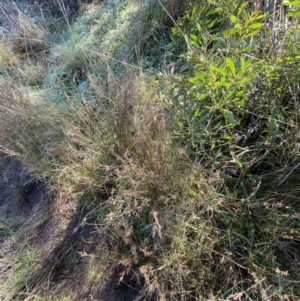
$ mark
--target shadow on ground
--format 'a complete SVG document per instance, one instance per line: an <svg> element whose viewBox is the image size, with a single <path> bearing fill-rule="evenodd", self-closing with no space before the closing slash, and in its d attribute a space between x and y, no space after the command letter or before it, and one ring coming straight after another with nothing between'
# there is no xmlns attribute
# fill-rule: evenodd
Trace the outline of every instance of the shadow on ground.
<svg viewBox="0 0 300 301"><path fill-rule="evenodd" d="M26 282L21 290L34 291L38 288L47 287L46 294L62 285L61 292L69 292L73 300L129 301L140 300L156 300L155 295L146 297L143 291L145 287L145 280L138 271L138 267L127 267L122 262L119 248L123 248L118 241L111 239L109 232L101 224L101 218L91 212L90 208L81 201L74 200L75 204L68 214L64 213L57 208L59 205L54 192L49 187L45 180L40 179L29 167L13 157L0 153L0 218L14 218L19 224L15 231L26 231L26 241L17 241L18 245L24 245L26 249L35 248L41 255L39 268L26 278ZM109 274L103 277L99 277L103 266ZM0 240L0 248L9 237L2 236ZM25 239L25 235L15 235L20 240ZM104 254L111 260L106 262L103 258ZM45 293L41 288L41 296Z"/></svg>
<svg viewBox="0 0 300 301"><path fill-rule="evenodd" d="M30 167L22 163L16 159L3 153L0 153L0 207L2 214L28 216L28 217L39 207L43 207L43 210L48 209L54 199L54 193L49 190L46 183L30 170Z"/></svg>

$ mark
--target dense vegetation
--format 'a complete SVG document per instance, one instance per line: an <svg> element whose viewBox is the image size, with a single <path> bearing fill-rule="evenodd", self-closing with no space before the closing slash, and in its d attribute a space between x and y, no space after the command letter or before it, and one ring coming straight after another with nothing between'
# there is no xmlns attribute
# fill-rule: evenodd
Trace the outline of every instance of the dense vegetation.
<svg viewBox="0 0 300 301"><path fill-rule="evenodd" d="M299 129L300 107L300 1L182 0L33 1L2 1L0 11L0 300L109 300L113 301L148 300L211 300L300 300L300 183L300 152Z"/></svg>

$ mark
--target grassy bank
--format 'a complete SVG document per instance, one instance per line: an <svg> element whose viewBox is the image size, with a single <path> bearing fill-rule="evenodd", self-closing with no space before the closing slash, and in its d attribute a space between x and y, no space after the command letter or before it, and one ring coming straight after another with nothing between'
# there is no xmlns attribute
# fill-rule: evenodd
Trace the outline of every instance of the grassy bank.
<svg viewBox="0 0 300 301"><path fill-rule="evenodd" d="M299 64L298 3L256 3L217 1L110 1L70 6L68 1L49 4L19 2L0 5L0 19L3 25L0 45L0 300L228 300L296 300L300 299L299 282L299 167Z"/></svg>

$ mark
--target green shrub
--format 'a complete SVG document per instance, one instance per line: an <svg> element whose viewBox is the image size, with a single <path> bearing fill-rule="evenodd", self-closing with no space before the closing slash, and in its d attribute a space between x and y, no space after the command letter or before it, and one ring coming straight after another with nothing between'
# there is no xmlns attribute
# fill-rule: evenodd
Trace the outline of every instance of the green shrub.
<svg viewBox="0 0 300 301"><path fill-rule="evenodd" d="M297 19L292 19L287 29L283 19L278 21L273 18L273 11L263 14L248 6L246 2L216 3L212 1L206 4L198 1L198 5L192 6L173 31L173 43L177 43L182 52L180 66L181 74L173 74L173 86L170 92L169 102L172 108L174 131L173 137L177 145L186 146L188 155L194 160L200 162L210 170L219 172L224 182L218 190L226 195L230 191L237 199L232 199L228 208L238 205L240 212L237 216L244 216L251 212L251 217L247 220L226 224L229 229L235 228L234 232L240 234L248 232L248 262L243 264L258 285L257 289L262 300L277 300L284 291L288 295L298 294L297 289L292 283L282 286L281 277L292 280L299 272L299 267L291 258L289 254L299 255L295 248L299 230L298 225L289 223L289 217L299 206L292 200L299 188L295 181L298 176L298 166L299 153L297 149L297 125L299 117L298 107L299 79L299 59L297 54L299 36L295 31L298 26ZM272 293L266 289L266 283L260 279L265 277L266 281L274 281L270 275L281 270L276 286L281 288L276 292ZM286 232L284 227L296 234L288 237L289 245L283 243ZM264 261L266 249L265 242L272 250L267 261ZM282 267L295 271L290 274L282 273ZM270 21L277 21L277 28L270 28ZM275 215L271 216L270 210L274 205L277 209ZM249 297L247 289L243 288L244 294ZM232 249L232 255L240 251ZM275 246L280 241L282 248ZM242 202L248 203L243 209ZM230 235L227 239L238 238ZM251 236L251 228L256 234ZM260 266L259 271L254 266ZM244 244L240 241L237 245Z"/></svg>

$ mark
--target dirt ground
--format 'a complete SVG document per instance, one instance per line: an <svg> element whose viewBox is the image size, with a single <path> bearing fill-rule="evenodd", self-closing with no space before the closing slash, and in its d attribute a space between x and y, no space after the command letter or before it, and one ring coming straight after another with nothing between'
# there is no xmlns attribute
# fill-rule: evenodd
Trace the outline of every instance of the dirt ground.
<svg viewBox="0 0 300 301"><path fill-rule="evenodd" d="M30 169L30 167L22 163L16 159L2 153L0 153L0 208L8 214L13 211L15 214L30 215L37 205L42 203L47 206L52 198L51 193L47 189L46 184L33 173Z"/></svg>

